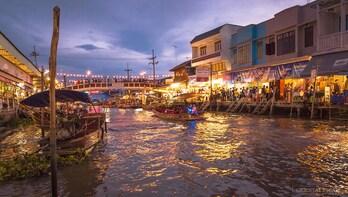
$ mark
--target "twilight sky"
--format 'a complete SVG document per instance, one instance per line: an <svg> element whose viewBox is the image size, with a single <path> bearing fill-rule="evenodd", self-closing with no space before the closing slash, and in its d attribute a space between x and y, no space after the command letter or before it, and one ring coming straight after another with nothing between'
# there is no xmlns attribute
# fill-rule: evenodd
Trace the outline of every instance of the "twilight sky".
<svg viewBox="0 0 348 197"><path fill-rule="evenodd" d="M33 58L29 55L33 50L34 44L39 54L38 65L47 68L52 34L53 18L53 8L56 4L61 8L60 27L60 35L58 47L57 72L80 74L86 74L86 70L91 70L92 74L105 75L126 75L125 69L127 62L132 70L131 75L137 75L145 70L147 74L152 74L152 67L148 64L153 48L159 62L155 69L157 74L170 74L169 69L182 62L191 59L191 49L189 43L195 36L227 23L241 25L255 24L270 19L277 13L291 6L307 4L307 0L7 0L2 0L0 8L0 29L17 47L25 55L34 62Z"/></svg>

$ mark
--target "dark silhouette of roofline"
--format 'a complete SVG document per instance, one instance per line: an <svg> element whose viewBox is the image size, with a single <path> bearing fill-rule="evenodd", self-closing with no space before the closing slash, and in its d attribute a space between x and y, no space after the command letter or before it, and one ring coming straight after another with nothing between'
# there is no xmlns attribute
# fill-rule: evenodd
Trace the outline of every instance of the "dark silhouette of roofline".
<svg viewBox="0 0 348 197"><path fill-rule="evenodd" d="M237 27L241 27L243 26L229 24L226 24L222 25L216 28L201 34L194 37L192 41L190 42L191 44L204 39L214 35L220 33L220 30L226 25L228 25Z"/></svg>

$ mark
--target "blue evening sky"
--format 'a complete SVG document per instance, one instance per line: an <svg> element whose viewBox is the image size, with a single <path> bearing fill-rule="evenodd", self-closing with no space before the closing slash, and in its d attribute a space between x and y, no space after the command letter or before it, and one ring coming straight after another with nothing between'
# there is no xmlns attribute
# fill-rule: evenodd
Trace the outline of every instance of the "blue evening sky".
<svg viewBox="0 0 348 197"><path fill-rule="evenodd" d="M163 74L170 74L169 69L182 62L191 58L190 42L195 36L227 23L241 25L256 24L271 18L277 13L291 6L307 4L307 0L1 0L0 13L0 29L17 47L24 54L34 62L30 54L34 45L39 53L38 64L47 68L52 34L53 18L53 8L56 4L61 8L60 29L60 35L58 49L58 72L81 74L85 74L87 70L91 70L92 74L105 75L124 75L127 62L132 70L131 75L137 75L145 70L148 74L152 74L152 67L148 64L153 48L159 62L156 68L156 73Z"/></svg>

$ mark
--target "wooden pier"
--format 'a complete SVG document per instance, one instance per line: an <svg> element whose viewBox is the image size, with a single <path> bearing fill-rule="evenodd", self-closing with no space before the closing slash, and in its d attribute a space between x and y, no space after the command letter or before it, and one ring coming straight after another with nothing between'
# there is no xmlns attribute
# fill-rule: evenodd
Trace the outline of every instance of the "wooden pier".
<svg viewBox="0 0 348 197"><path fill-rule="evenodd" d="M264 99L257 101L253 101L248 98L244 98L234 101L223 101L209 102L205 102L201 105L199 109L203 111L210 109L212 111L234 113L247 113L255 115L281 115L288 114L292 118L295 114L297 118L298 117L310 117L311 104L309 103L304 104L303 102L289 102L281 100L276 101L274 98L268 100ZM332 119L348 120L348 105L336 105L326 106L321 103L315 103L314 110L314 114L316 118L324 119L323 118L331 120Z"/></svg>

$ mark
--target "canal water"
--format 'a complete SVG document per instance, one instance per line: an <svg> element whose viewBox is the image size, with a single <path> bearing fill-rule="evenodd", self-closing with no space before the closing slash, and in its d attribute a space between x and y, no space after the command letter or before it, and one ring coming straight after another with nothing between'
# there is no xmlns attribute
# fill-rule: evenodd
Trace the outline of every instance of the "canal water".
<svg viewBox="0 0 348 197"><path fill-rule="evenodd" d="M174 122L163 120L153 116L152 112L148 111L128 109L107 109L108 129L107 138L93 150L88 160L81 165L59 168L58 177L59 192L60 196L220 196L302 196L343 195L348 193L348 126L347 122L312 121L301 119L278 118L244 115L235 115L224 113L205 113L206 120L194 122ZM50 196L50 176L13 181L0 181L0 196ZM18 136L14 136L17 141L28 148L39 136L40 132L33 130L31 134L19 134L29 139L18 140ZM12 140L5 140L9 147ZM3 149L5 144L0 144Z"/></svg>

